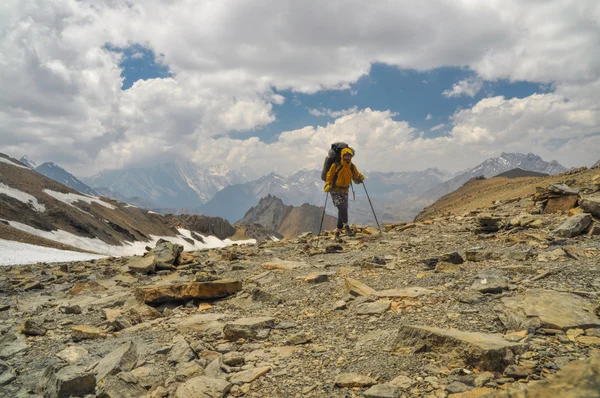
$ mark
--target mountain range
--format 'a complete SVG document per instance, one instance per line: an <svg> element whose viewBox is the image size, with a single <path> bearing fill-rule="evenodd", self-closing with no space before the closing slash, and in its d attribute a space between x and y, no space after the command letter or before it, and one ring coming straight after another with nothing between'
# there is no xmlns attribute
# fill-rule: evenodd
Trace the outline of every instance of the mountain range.
<svg viewBox="0 0 600 398"><path fill-rule="evenodd" d="M551 175L567 171L568 169L554 160L547 162L540 157L532 153L525 154L519 153L503 153L498 157L494 157L486 160L473 168L454 177L426 191L415 201L419 206L424 207L432 203L439 198L457 189L474 177L482 176L489 178L516 168Z"/></svg>
<svg viewBox="0 0 600 398"><path fill-rule="evenodd" d="M99 173L91 177L83 178L83 181L95 189L103 188L120 194L127 198L138 197L153 204L158 208L197 208L211 199L216 193L229 185L244 181L246 177L240 172L231 170L221 164L211 166L206 168L190 161L183 160L170 162L148 167L105 171Z"/></svg>

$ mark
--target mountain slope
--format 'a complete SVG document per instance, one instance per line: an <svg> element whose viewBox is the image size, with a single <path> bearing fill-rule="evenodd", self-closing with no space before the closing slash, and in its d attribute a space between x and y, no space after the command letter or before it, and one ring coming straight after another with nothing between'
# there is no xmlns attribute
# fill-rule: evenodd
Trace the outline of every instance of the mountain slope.
<svg viewBox="0 0 600 398"><path fill-rule="evenodd" d="M160 207L169 208L195 208L208 201L215 193L229 185L242 181L244 176L228 169L223 165L218 165L206 168L189 161L177 161L144 168L138 168L104 171L94 176L82 179L94 188L105 188L118 193L128 198L133 197L139 197Z"/></svg>
<svg viewBox="0 0 600 398"><path fill-rule="evenodd" d="M318 233L320 225L323 209L314 205L304 204L298 207L284 204L281 199L271 195L268 195L260 200L257 205L249 209L242 219L235 224L258 224L276 231L286 238L294 237L302 233L307 232ZM326 214L323 225L323 230L335 229L337 219Z"/></svg>
<svg viewBox="0 0 600 398"><path fill-rule="evenodd" d="M67 186L53 180L22 165L17 161L0 153L0 222L9 227L0 229L0 239L12 240L17 239L28 241L31 235L58 242L86 250L109 255L141 254L148 243L162 237L184 245L188 251L207 247L204 242L185 239L182 231L172 228L162 216L133 206L108 199L82 194ZM211 244L222 246L226 244L217 238L211 238Z"/></svg>
<svg viewBox="0 0 600 398"><path fill-rule="evenodd" d="M37 166L35 162L30 159L29 159L27 155L24 155L18 160L26 166L32 169L35 169Z"/></svg>
<svg viewBox="0 0 600 398"><path fill-rule="evenodd" d="M87 195L98 196L98 193L82 182L63 168L52 162L46 162L35 168L35 171L43 175L69 187L79 192Z"/></svg>
<svg viewBox="0 0 600 398"><path fill-rule="evenodd" d="M440 184L428 190L421 195L417 201L424 206L430 204L439 198L457 189L472 178L483 175L484 177L489 178L504 172L514 169L519 168L523 170L532 171L551 175L567 171L567 169L554 160L550 162L545 161L537 155L531 153L527 154L515 153L503 153L498 157L490 158L475 167Z"/></svg>

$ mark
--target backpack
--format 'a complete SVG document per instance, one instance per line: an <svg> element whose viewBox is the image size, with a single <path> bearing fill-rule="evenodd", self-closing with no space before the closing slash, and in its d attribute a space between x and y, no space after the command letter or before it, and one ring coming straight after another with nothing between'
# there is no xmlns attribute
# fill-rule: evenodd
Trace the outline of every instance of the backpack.
<svg viewBox="0 0 600 398"><path fill-rule="evenodd" d="M337 142L332 144L327 156L324 162L321 175L321 180L326 181L327 174L333 163L341 163L341 153L342 149L350 147L346 143L342 142ZM355 154L354 149L350 148L353 152Z"/></svg>

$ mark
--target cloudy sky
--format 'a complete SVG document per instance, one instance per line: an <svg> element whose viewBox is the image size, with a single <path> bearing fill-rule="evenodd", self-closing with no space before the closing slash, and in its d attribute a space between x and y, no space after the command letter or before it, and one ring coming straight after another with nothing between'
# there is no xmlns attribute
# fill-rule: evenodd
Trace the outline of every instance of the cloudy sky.
<svg viewBox="0 0 600 398"><path fill-rule="evenodd" d="M86 176L103 169L132 167L186 158L204 164L220 162L261 172L286 172L319 167L329 143L343 139L357 148L356 163L369 170L416 170L435 166L456 172L502 152L534 152L547 160L556 159L567 166L590 165L600 157L600 2L596 0L375 0L305 1L286 0L3 0L0 6L0 151L17 158L27 153L35 162L55 161L78 176Z"/></svg>

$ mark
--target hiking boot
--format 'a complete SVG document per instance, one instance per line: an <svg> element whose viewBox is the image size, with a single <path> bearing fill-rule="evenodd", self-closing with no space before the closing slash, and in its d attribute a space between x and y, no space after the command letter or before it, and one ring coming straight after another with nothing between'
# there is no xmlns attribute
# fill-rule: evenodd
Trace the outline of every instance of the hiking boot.
<svg viewBox="0 0 600 398"><path fill-rule="evenodd" d="M344 228L345 234L348 236L355 236L355 232L348 226L350 225L346 225Z"/></svg>
<svg viewBox="0 0 600 398"><path fill-rule="evenodd" d="M339 238L341 233L341 228L340 230L339 228L334 230L334 238L333 238L334 240Z"/></svg>

